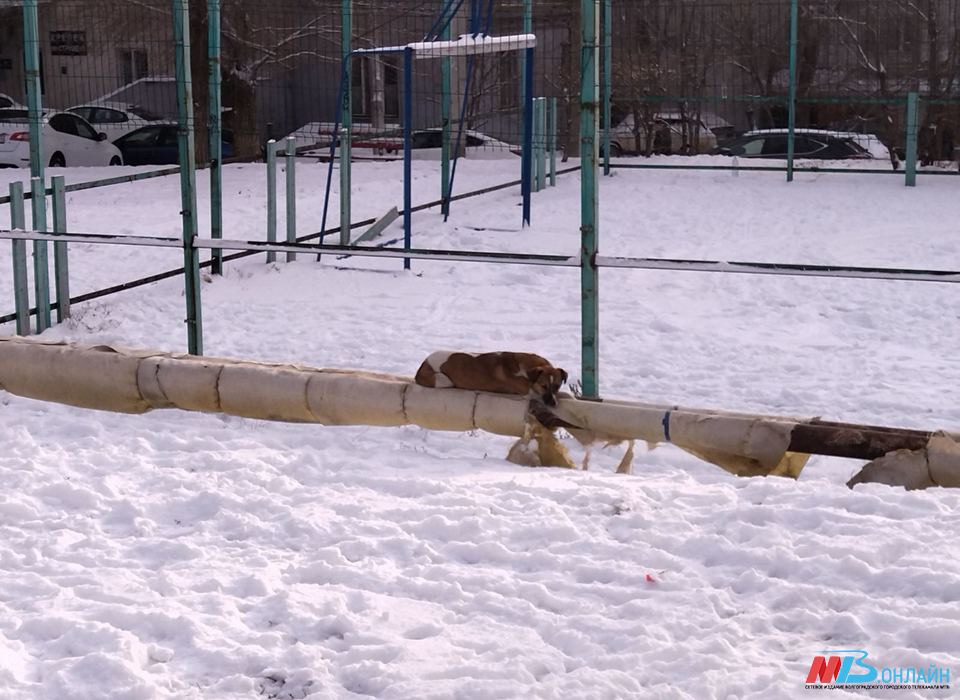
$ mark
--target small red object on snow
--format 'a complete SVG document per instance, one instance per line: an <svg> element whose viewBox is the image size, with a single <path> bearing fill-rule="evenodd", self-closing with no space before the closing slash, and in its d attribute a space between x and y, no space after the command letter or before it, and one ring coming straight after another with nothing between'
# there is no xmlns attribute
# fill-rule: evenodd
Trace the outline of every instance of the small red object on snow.
<svg viewBox="0 0 960 700"><path fill-rule="evenodd" d="M645 577L647 582L651 583L655 583L657 582L655 578L649 573L647 573Z"/></svg>

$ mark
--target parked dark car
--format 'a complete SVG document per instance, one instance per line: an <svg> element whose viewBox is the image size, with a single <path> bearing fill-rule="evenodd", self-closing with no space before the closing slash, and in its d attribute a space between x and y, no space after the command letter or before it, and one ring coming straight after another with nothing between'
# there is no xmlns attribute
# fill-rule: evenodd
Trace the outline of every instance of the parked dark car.
<svg viewBox="0 0 960 700"><path fill-rule="evenodd" d="M178 145L178 126L174 124L153 124L133 131L117 139L113 142L122 153L125 165L177 164L179 160ZM223 131L222 148L223 158L233 157L232 134Z"/></svg>
<svg viewBox="0 0 960 700"><path fill-rule="evenodd" d="M807 129L795 131L794 151L795 157L799 159L870 159L874 157L871 152L858 142L862 135ZM713 149L710 154L750 158L787 159L788 132L785 128L748 133Z"/></svg>

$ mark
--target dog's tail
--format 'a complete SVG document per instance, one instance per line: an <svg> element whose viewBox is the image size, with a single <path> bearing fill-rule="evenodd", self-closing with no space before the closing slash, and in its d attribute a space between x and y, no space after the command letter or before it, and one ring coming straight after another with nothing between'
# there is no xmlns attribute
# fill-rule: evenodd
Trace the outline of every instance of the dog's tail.
<svg viewBox="0 0 960 700"><path fill-rule="evenodd" d="M583 430L581 426L574 425L561 418L554 413L541 401L535 400L531 400L528 408L529 414L544 426L550 430L556 430L560 428L579 430Z"/></svg>

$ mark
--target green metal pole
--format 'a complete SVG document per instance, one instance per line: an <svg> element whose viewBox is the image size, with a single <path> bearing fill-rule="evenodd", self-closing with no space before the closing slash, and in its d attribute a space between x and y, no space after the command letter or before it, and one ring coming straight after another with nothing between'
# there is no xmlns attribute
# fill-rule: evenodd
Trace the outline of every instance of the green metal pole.
<svg viewBox="0 0 960 700"><path fill-rule="evenodd" d="M452 133L451 116L452 73L452 62L450 57L442 57L441 62L441 113L442 135L441 168L441 213L446 218L450 213L450 200L451 142ZM452 17L441 32L441 40L449 40L451 36L451 30L450 26L453 22ZM446 0L440 0L442 6L446 8Z"/></svg>
<svg viewBox="0 0 960 700"><path fill-rule="evenodd" d="M344 63L346 75L345 86L342 96L343 100L341 112L342 126L340 137L340 245L349 245L352 216L352 126L353 128L351 66L348 57L352 48L352 0L342 0L341 12L342 16L341 56ZM289 234L289 218L288 220L288 236Z"/></svg>
<svg viewBox="0 0 960 700"><path fill-rule="evenodd" d="M799 8L799 0L791 0L790 17L789 77L788 132L787 155L787 181L792 182L794 178L794 164L797 94L797 60L798 38Z"/></svg>
<svg viewBox="0 0 960 700"><path fill-rule="evenodd" d="M222 178L222 96L221 49L221 25L220 0L208 0L208 52L209 118L208 131L210 162L211 238L222 239L223 229ZM223 259L223 249L211 249L211 272L216 275L222 275Z"/></svg>
<svg viewBox="0 0 960 700"><path fill-rule="evenodd" d="M199 251L193 244L197 237L196 202L196 170L192 78L190 64L189 0L172 0L175 47L175 68L178 110L178 144L180 171L182 224L187 333L189 354L203 355L201 298L200 294Z"/></svg>
<svg viewBox="0 0 960 700"><path fill-rule="evenodd" d="M285 155L286 171L285 175L286 193L286 243L297 243L296 202L296 185L295 181L296 157L296 145L294 137L288 137L285 142ZM292 262L296 260L297 256L296 252L286 252L286 262ZM349 232L349 223L346 228Z"/></svg>
<svg viewBox="0 0 960 700"><path fill-rule="evenodd" d="M550 97L548 103L547 134L549 151L549 181L551 187L555 187L557 179L557 137L558 115L558 102L556 97Z"/></svg>
<svg viewBox="0 0 960 700"><path fill-rule="evenodd" d="M68 247L66 242L56 242L54 246L55 287L57 304L57 320L60 324L71 316L70 301L68 252ZM51 179L52 187L53 233L67 233L67 226L64 176L56 176Z"/></svg>
<svg viewBox="0 0 960 700"><path fill-rule="evenodd" d="M604 58L603 81L603 115L602 122L604 127L603 136L603 161L604 175L609 177L611 170L610 163L611 129L612 53L612 0L604 0L603 9L603 36Z"/></svg>
<svg viewBox="0 0 960 700"><path fill-rule="evenodd" d="M547 153L546 149L547 141L546 135L547 109L547 102L546 98L541 97L536 99L535 104L535 128L534 132L535 144L535 154L536 190L541 191L546 188L547 162Z"/></svg>
<svg viewBox="0 0 960 700"><path fill-rule="evenodd" d="M599 75L597 38L599 33L599 0L581 0L582 47L581 52L581 253L582 332L582 395L589 399L599 399L599 356L598 345L599 327L598 272L596 261L598 246L598 91Z"/></svg>
<svg viewBox="0 0 960 700"><path fill-rule="evenodd" d="M28 336L31 332L30 320L29 289L27 266L27 249L25 240L12 240L13 275L16 324L16 333L21 336ZM18 181L9 183L11 229L26 230L25 219L23 182Z"/></svg>
<svg viewBox="0 0 960 700"><path fill-rule="evenodd" d="M38 0L24 0L23 5L24 39L24 59L30 140L29 141L31 177L44 179L44 167L42 141L42 128L41 121L42 115L38 8Z"/></svg>
<svg viewBox="0 0 960 700"><path fill-rule="evenodd" d="M51 318L48 249L46 241L34 241L34 284L37 313L37 332L41 333L52 325ZM31 182L32 227L36 232L47 232L46 199L46 193L43 179L35 176Z"/></svg>
<svg viewBox="0 0 960 700"><path fill-rule="evenodd" d="M268 243L276 243L277 219L276 165L276 158L277 142L272 139L267 142L266 152L267 190L267 226L266 237ZM276 261L276 254L273 250L266 253L266 263L272 263Z"/></svg>
<svg viewBox="0 0 960 700"><path fill-rule="evenodd" d="M909 187L915 187L917 179L919 113L919 94L915 92L909 92L907 100L906 141L905 184Z"/></svg>

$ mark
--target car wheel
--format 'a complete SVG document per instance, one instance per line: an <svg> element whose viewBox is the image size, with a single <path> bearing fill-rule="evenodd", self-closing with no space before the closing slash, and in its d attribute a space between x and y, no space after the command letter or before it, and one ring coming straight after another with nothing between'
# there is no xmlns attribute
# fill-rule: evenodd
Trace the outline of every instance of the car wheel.
<svg viewBox="0 0 960 700"><path fill-rule="evenodd" d="M122 161L120 157L118 156L113 156L110 161L109 164L111 166L118 166L122 165Z"/></svg>
<svg viewBox="0 0 960 700"><path fill-rule="evenodd" d="M610 157L614 158L622 157L623 153L622 147L616 143L611 143L610 148ZM604 150L601 145L600 152L600 156L603 157L604 155Z"/></svg>
<svg viewBox="0 0 960 700"><path fill-rule="evenodd" d="M57 152L52 155L49 163L49 167L65 167L66 163L64 155L59 152Z"/></svg>

